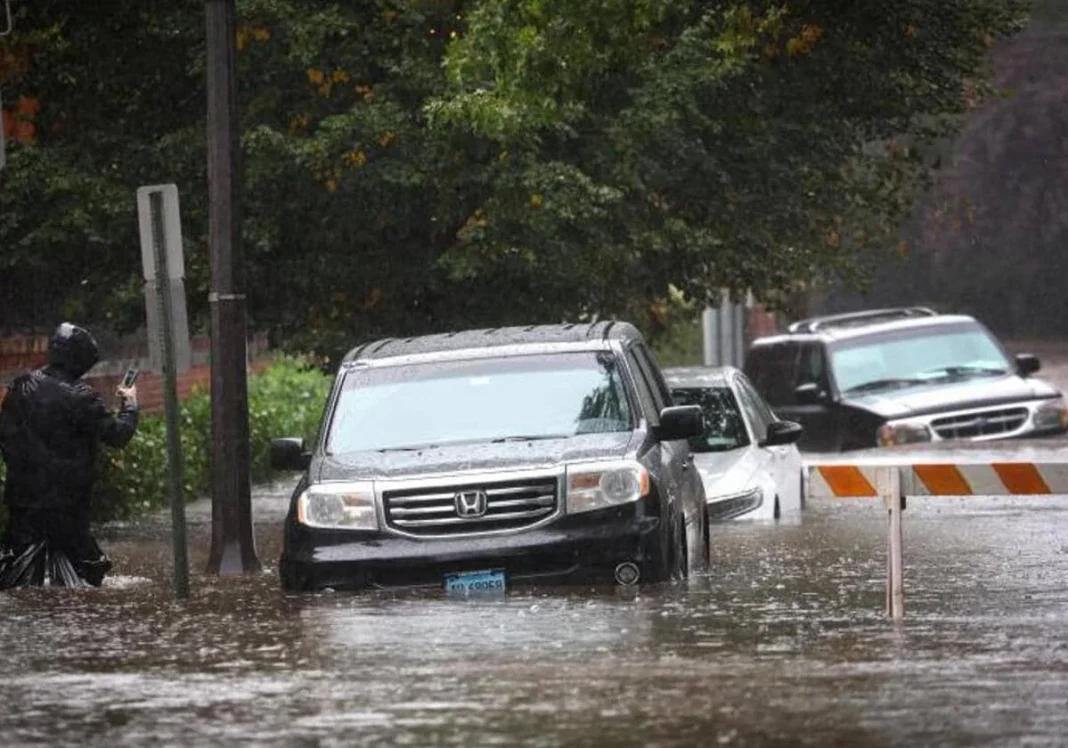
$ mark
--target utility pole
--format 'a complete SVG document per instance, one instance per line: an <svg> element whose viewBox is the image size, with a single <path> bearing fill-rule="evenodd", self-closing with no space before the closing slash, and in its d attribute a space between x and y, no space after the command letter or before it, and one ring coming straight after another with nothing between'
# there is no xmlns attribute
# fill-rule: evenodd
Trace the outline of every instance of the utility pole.
<svg viewBox="0 0 1068 748"><path fill-rule="evenodd" d="M238 211L238 137L236 78L235 0L205 0L207 51L207 141L210 208L209 227L211 262L211 291L209 297L211 319L212 492L212 540L207 573L228 574L260 571L252 528L247 381L247 318L243 254L241 250Z"/></svg>

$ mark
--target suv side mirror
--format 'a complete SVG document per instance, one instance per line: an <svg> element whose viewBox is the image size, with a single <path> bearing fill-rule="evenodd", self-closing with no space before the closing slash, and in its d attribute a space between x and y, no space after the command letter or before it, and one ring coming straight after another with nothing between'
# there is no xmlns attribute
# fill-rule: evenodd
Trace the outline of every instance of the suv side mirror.
<svg viewBox="0 0 1068 748"><path fill-rule="evenodd" d="M700 406L694 405L665 407L660 414L660 423L654 430L655 436L662 441L671 441L695 438L703 435L705 430L704 414Z"/></svg>
<svg viewBox="0 0 1068 748"><path fill-rule="evenodd" d="M795 387L795 396L798 402L802 404L824 404L829 398L828 394L817 382L806 382Z"/></svg>
<svg viewBox="0 0 1068 748"><path fill-rule="evenodd" d="M300 438L281 438L272 440L270 444L270 463L271 467L278 470L299 471L306 470L310 463L310 455L304 451L304 440Z"/></svg>
<svg viewBox="0 0 1068 748"><path fill-rule="evenodd" d="M1015 361L1017 369L1021 376L1026 377L1039 371L1041 367L1041 362L1035 355L1024 353L1015 356Z"/></svg>
<svg viewBox="0 0 1068 748"><path fill-rule="evenodd" d="M789 421L777 421L769 424L767 428L765 439L759 445L764 447L781 446L796 443L801 437L803 429L801 425L797 423Z"/></svg>

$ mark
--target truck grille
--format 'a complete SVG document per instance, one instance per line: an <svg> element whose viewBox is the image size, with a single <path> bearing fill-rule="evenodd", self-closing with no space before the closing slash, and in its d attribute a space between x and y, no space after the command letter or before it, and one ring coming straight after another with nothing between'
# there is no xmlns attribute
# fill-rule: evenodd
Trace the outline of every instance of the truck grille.
<svg viewBox="0 0 1068 748"><path fill-rule="evenodd" d="M557 479L550 477L543 478L425 488L386 490L382 495L387 525L408 534L422 536L444 536L520 529L536 524L554 513L557 507ZM457 497L462 494L468 495L466 511Z"/></svg>
<svg viewBox="0 0 1068 748"><path fill-rule="evenodd" d="M938 436L944 439L966 439L997 435L1014 431L1022 427L1028 418L1028 410L1024 408L1009 408L956 415L932 420L931 425Z"/></svg>

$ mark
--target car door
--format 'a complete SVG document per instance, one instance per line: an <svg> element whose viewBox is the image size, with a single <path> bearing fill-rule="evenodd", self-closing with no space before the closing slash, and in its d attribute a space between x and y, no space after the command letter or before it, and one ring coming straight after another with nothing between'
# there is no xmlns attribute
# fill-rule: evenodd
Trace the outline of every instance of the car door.
<svg viewBox="0 0 1068 748"><path fill-rule="evenodd" d="M801 510L801 480L802 460L798 449L795 444L760 447L769 457L768 466L780 504L781 512L792 512ZM754 410L765 435L769 424L780 420L743 374L737 377L737 386Z"/></svg>
<svg viewBox="0 0 1068 748"><path fill-rule="evenodd" d="M695 485L700 485L696 470L693 465L688 442L684 440L660 442L662 473L662 480L667 500L673 511L677 511L691 518L697 506L698 499L695 494ZM629 349L634 364L649 390L657 416L666 407L672 404L670 391L652 355L642 343L636 342ZM684 510L683 505L690 506L689 510Z"/></svg>
<svg viewBox="0 0 1068 748"><path fill-rule="evenodd" d="M764 503L767 508L759 513L764 516L769 516L779 489L778 478L781 473L781 456L775 447L766 447L762 445L767 433L767 425L776 418L743 374L739 373L732 377L731 385L749 428L754 450L756 481L764 491Z"/></svg>
<svg viewBox="0 0 1068 748"><path fill-rule="evenodd" d="M804 428L800 443L803 448L809 450L830 450L839 448L840 431L825 345L818 341L803 341L799 347L793 384L794 400L789 408L775 410L781 418L800 423Z"/></svg>

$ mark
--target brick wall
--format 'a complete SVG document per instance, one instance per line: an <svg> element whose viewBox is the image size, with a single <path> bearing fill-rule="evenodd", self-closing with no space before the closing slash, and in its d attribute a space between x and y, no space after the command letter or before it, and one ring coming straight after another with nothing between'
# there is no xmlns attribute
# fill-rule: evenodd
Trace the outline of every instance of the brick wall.
<svg viewBox="0 0 1068 748"><path fill-rule="evenodd" d="M752 340L760 337L778 334L784 331L778 314L757 303L748 310L747 321L747 339Z"/></svg>
<svg viewBox="0 0 1068 748"><path fill-rule="evenodd" d="M147 344L142 334L123 339L107 346L108 356L91 369L85 379L112 403L115 388L129 365L136 362L143 370L138 382L138 392L141 409L146 412L157 412L163 409L162 376L148 370L149 366ZM39 367L47 362L48 336L13 336L0 339L0 402L6 393L6 385L22 371ZM192 340L192 360L190 369L179 376L177 386L179 398L183 398L197 388L210 391L210 339L206 336L195 336ZM248 345L249 371L260 371L270 361L266 335L258 334L250 338Z"/></svg>

